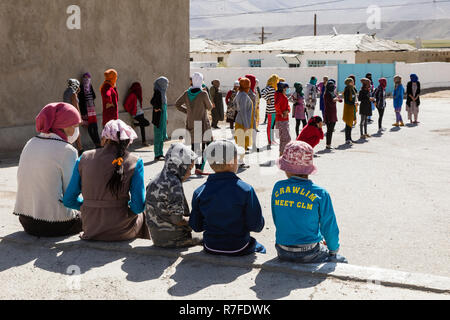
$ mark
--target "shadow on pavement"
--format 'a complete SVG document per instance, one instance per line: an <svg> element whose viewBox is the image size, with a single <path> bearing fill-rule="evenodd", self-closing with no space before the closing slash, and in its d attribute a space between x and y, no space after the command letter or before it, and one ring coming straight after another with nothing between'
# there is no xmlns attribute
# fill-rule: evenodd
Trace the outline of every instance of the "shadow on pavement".
<svg viewBox="0 0 450 320"><path fill-rule="evenodd" d="M176 267L176 271L170 278L177 283L168 289L168 293L173 296L180 297L191 295L211 286L231 283L241 276L253 270L251 268L235 267L227 265L223 267L216 265L210 269L211 272L206 273L197 271L203 269L199 267L204 267L208 262L204 260L209 258L214 259L222 259L230 261L242 261L243 264L249 265L256 259L255 254L242 257L228 257L210 256L203 252L196 252L185 256L182 262Z"/></svg>
<svg viewBox="0 0 450 320"><path fill-rule="evenodd" d="M390 131L391 132L397 132L401 130L401 128L396 126L395 126L391 128Z"/></svg>
<svg viewBox="0 0 450 320"><path fill-rule="evenodd" d="M313 277L309 275L302 276L296 275L289 275L285 273L278 273L275 271L269 271L262 269L255 278L255 285L251 288L256 294L258 299L269 300L280 299L289 296L293 290L311 288L316 286L326 280L326 276L315 276ZM328 264L316 265L312 264L309 266L317 266L317 271L325 268L330 269L326 272L332 272L335 268L336 263L326 263ZM276 264L289 266L290 265L296 265L294 263L282 261L277 258L275 258L263 264Z"/></svg>

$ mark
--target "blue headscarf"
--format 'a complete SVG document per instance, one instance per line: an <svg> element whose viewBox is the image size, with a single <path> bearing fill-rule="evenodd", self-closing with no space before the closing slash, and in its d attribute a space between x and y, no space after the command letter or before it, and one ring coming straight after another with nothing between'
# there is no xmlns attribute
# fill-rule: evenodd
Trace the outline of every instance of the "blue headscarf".
<svg viewBox="0 0 450 320"><path fill-rule="evenodd" d="M278 92L282 92L285 88L289 88L289 87L288 83L284 82L279 82L277 85L277 90Z"/></svg>
<svg viewBox="0 0 450 320"><path fill-rule="evenodd" d="M410 77L411 81L414 82L418 82L418 80L419 80L417 75L415 74L411 74Z"/></svg>

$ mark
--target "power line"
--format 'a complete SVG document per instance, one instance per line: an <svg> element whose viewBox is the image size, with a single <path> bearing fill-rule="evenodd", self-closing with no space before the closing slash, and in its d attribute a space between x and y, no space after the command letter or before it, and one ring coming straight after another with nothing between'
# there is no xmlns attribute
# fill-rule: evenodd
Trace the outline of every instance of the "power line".
<svg viewBox="0 0 450 320"><path fill-rule="evenodd" d="M190 20L199 20L213 18L222 18L235 16L246 15L255 15L269 13L277 14L282 13L286 13L282 11L290 10L294 13L313 12L335 11L352 10L365 10L369 7L365 6L363 7L353 7L333 8L313 9L301 10L297 10L290 8L288 8L269 10L254 11L248 12L236 13L212 15L199 16L195 17L191 17ZM409 6L409 7L429 4L446 3L450 2L450 0L434 0L430 1L413 3L395 4L387 5L379 5L378 8L389 8ZM335 1L330 1L326 3L318 3L315 5L328 4L336 2L341 2L344 0L337 0ZM296 8L309 6L313 5L303 5L303 6L294 7Z"/></svg>

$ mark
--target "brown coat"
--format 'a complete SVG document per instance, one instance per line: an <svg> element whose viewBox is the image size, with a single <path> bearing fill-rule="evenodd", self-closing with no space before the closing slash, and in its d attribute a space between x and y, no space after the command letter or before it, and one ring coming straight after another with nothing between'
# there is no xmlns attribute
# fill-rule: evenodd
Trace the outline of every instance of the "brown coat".
<svg viewBox="0 0 450 320"><path fill-rule="evenodd" d="M212 136L210 122L208 116L207 111L213 109L209 96L207 92L202 91L195 97L193 101L189 101L188 92L186 91L176 102L176 108L180 111L187 114L186 125L186 130L190 133L191 137L191 143L212 142ZM202 123L202 133L201 131L202 138L194 136L194 122L201 121ZM205 135L208 130L211 133Z"/></svg>
<svg viewBox="0 0 450 320"><path fill-rule="evenodd" d="M79 172L81 179L81 188L84 200L81 210L81 215L83 230L81 238L87 240L114 241L122 241L137 238L149 239L150 238L143 214L136 215L129 209L128 204L130 198L129 193L131 182L138 159L137 157L126 151L123 164L124 170L123 188L119 193L119 200L111 193L107 187L108 182L113 173L114 167L112 163L116 156L116 150L115 146L107 144L104 148L85 152L82 157L79 164Z"/></svg>

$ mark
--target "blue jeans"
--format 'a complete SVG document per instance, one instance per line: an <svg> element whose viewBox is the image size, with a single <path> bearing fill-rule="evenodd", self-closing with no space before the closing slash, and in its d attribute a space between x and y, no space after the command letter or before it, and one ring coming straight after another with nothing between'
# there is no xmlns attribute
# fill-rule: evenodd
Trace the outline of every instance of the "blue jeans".
<svg viewBox="0 0 450 320"><path fill-rule="evenodd" d="M318 243L313 249L303 252L293 252L282 249L278 244L275 245L278 255L279 259L281 260L299 263L317 263L334 262L338 262L347 263L347 259L342 256L338 255L331 255L326 247Z"/></svg>

